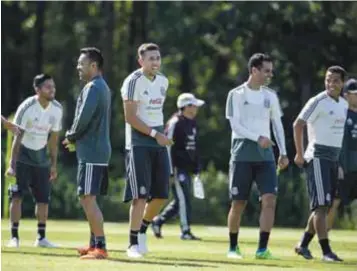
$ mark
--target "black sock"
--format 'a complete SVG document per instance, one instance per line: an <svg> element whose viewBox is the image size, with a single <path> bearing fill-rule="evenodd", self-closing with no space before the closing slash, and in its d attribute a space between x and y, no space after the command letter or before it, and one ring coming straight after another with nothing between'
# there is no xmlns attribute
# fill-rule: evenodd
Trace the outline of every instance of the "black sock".
<svg viewBox="0 0 357 271"><path fill-rule="evenodd" d="M267 247L268 242L270 234L270 232L260 232L259 245L258 250L265 250Z"/></svg>
<svg viewBox="0 0 357 271"><path fill-rule="evenodd" d="M138 235L139 231L137 231L131 230L130 233L129 238L130 242L130 246L134 245L138 245Z"/></svg>
<svg viewBox="0 0 357 271"><path fill-rule="evenodd" d="M237 247L238 241L238 233L239 232L235 233L230 232L229 234L230 244L230 249L231 251L235 251Z"/></svg>
<svg viewBox="0 0 357 271"><path fill-rule="evenodd" d="M15 238L19 239L18 231L19 223L20 222L13 222L11 225L11 238Z"/></svg>
<svg viewBox="0 0 357 271"><path fill-rule="evenodd" d="M93 232L91 232L90 235L90 240L89 245L92 249L93 248L96 246L95 236Z"/></svg>
<svg viewBox="0 0 357 271"><path fill-rule="evenodd" d="M45 238L46 224L44 223L38 223L38 239L41 240Z"/></svg>
<svg viewBox="0 0 357 271"><path fill-rule="evenodd" d="M103 236L96 236L95 239L95 248L106 250L106 246L105 237Z"/></svg>
<svg viewBox="0 0 357 271"><path fill-rule="evenodd" d="M302 238L300 246L304 248L307 248L312 239L313 239L314 235L314 234L308 232L304 232L303 238Z"/></svg>
<svg viewBox="0 0 357 271"><path fill-rule="evenodd" d="M320 245L323 252L323 255L325 255L332 252L329 244L329 240L327 239L323 239L319 240Z"/></svg>
<svg viewBox="0 0 357 271"><path fill-rule="evenodd" d="M143 219L140 230L140 233L146 233L147 229L150 224L150 222L146 220Z"/></svg>

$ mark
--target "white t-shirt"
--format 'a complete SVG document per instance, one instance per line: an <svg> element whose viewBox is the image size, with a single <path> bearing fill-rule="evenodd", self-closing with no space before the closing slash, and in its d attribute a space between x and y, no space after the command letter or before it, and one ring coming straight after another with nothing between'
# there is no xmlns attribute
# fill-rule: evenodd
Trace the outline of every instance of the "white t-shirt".
<svg viewBox="0 0 357 271"><path fill-rule="evenodd" d="M236 131L232 129L232 138L240 139L247 138L257 142L259 136L263 136L271 138L270 125L270 120L280 120L282 113L277 95L274 91L264 86L261 87L260 90L251 90L245 83L230 91L227 101L226 110L226 117L234 123L238 123L239 127Z"/></svg>
<svg viewBox="0 0 357 271"><path fill-rule="evenodd" d="M52 131L55 132L59 132L62 128L62 120L63 112L62 107L60 103L56 101L51 101L46 109L41 106L37 99L36 95L26 99L26 100L21 103L17 110L15 115L14 122L22 128L25 132L22 140L22 144L27 148L33 150L39 150L43 148L47 145L49 133Z"/></svg>
<svg viewBox="0 0 357 271"><path fill-rule="evenodd" d="M329 147L341 148L344 131L344 128L347 115L348 105L347 101L341 97L336 101L328 95L326 91L324 91L309 99L298 116L298 119L301 119L307 122L308 140L308 146L305 153L305 159L309 160L313 157L314 149L314 145L317 144Z"/></svg>
<svg viewBox="0 0 357 271"><path fill-rule="evenodd" d="M122 99L125 101L133 101L138 102L137 113L137 117L147 125L150 127L164 126L164 121L163 108L169 83L167 78L161 73L157 74L153 81L149 80L143 73L142 69L138 69L129 75L124 81L121 89ZM126 123L126 149L130 148L131 142L131 126Z"/></svg>

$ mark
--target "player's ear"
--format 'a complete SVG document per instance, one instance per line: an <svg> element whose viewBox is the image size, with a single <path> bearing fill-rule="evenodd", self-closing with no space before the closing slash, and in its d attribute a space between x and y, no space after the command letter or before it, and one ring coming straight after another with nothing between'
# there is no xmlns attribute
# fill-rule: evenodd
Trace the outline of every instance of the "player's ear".
<svg viewBox="0 0 357 271"><path fill-rule="evenodd" d="M139 62L140 66L143 66L143 58L141 57L138 58L138 64Z"/></svg>

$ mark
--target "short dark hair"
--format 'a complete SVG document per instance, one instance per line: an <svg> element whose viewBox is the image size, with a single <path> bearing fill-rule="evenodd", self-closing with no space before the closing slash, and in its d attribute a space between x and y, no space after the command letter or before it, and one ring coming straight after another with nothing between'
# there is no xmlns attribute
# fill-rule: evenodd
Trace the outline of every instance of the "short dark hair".
<svg viewBox="0 0 357 271"><path fill-rule="evenodd" d="M42 83L44 83L46 80L53 79L49 74L41 73L43 74L39 74L34 77L33 82L33 86L36 87L40 87Z"/></svg>
<svg viewBox="0 0 357 271"><path fill-rule="evenodd" d="M138 49L138 56L141 57L146 53L144 52L151 51L160 51L160 49L158 45L154 43L145 43L141 45L140 45Z"/></svg>
<svg viewBox="0 0 357 271"><path fill-rule="evenodd" d="M342 81L344 81L347 75L347 73L345 69L340 66L336 66L338 65L334 66L330 66L327 70L327 72L339 74Z"/></svg>
<svg viewBox="0 0 357 271"><path fill-rule="evenodd" d="M84 47L86 48L82 48L80 51L81 54L86 54L90 61L92 62L96 62L97 64L98 69L102 70L104 63L104 59L101 52L98 48L94 47Z"/></svg>
<svg viewBox="0 0 357 271"><path fill-rule="evenodd" d="M261 53L254 53L250 58L248 62L248 69L250 74L251 72L253 67L259 69L261 69L263 62L272 62L272 58L269 55Z"/></svg>

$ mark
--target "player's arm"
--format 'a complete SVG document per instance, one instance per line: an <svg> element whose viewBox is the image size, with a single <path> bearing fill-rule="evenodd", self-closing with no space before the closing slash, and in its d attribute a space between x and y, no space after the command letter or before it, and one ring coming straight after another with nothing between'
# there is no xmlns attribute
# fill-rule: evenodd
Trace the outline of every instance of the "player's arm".
<svg viewBox="0 0 357 271"><path fill-rule="evenodd" d="M22 140L24 135L26 123L27 121L27 115L25 114L28 107L25 103L22 103L18 108L15 114L14 121L14 122L19 128L19 134L15 135L14 139L12 143L10 157L10 163L8 171L7 169L7 174L10 175L15 175L16 163Z"/></svg>
<svg viewBox="0 0 357 271"><path fill-rule="evenodd" d="M285 156L287 155L285 138L285 134L281 118L283 115L279 102L278 97L274 93L272 99L273 100L272 104L271 115L271 119L274 136L278 146L279 150L281 156Z"/></svg>
<svg viewBox="0 0 357 271"><path fill-rule="evenodd" d="M304 126L305 128L307 122L311 123L315 120L318 115L318 102L315 98L311 98L306 104L301 111L295 121L293 125L294 142L295 144L296 153L295 162L298 166L302 166L304 162L303 155L304 150L303 146L303 142Z"/></svg>
<svg viewBox="0 0 357 271"><path fill-rule="evenodd" d="M66 132L66 137L69 142L74 142L81 138L86 131L99 103L99 92L93 84L89 88L84 91L83 96L83 102L80 108L79 107L79 111L74 120L72 126L70 130Z"/></svg>
<svg viewBox="0 0 357 271"><path fill-rule="evenodd" d="M57 120L53 127L49 137L48 143L48 147L50 156L51 166L51 173L50 180L52 180L56 179L57 175L57 168L58 148L59 134L62 128L62 117L63 113L61 109Z"/></svg>
<svg viewBox="0 0 357 271"><path fill-rule="evenodd" d="M5 129L9 130L14 134L16 135L17 134L21 131L20 130L18 126L5 118L6 117L1 116L1 121L5 128Z"/></svg>
<svg viewBox="0 0 357 271"><path fill-rule="evenodd" d="M230 122L231 129L237 134L239 134L246 138L256 142L258 142L260 135L254 132L249 130L250 129L246 127L241 124L240 119L239 109L234 107L238 105L238 104L234 99L234 94L232 90L228 95L226 103L226 117Z"/></svg>

